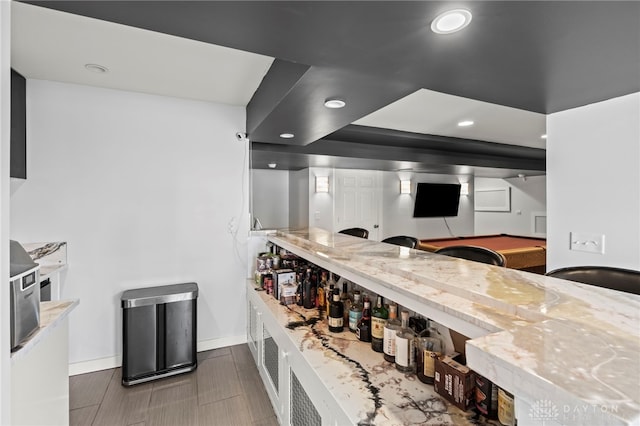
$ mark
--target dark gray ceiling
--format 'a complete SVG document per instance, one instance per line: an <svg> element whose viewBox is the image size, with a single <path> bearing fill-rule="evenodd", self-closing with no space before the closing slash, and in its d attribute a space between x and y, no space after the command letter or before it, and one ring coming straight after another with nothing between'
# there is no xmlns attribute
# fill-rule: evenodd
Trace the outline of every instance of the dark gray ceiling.
<svg viewBox="0 0 640 426"><path fill-rule="evenodd" d="M636 1L353 1L257 1L37 1L29 3L270 56L277 59L247 108L247 129L253 144L253 167L265 167L265 158L277 151L280 167L301 168L316 162L318 154L326 154L336 168L343 164L391 170L409 156L419 169L457 170L460 166L495 167L513 171L521 170L544 171L544 150L516 147L495 150L494 144L458 140L456 153L433 147L434 137L388 132L380 146L380 133L367 128L358 130L360 140L352 142L355 126L339 131L354 121L421 88L546 114L640 91L640 2ZM437 38L429 29L430 22L439 12L457 7L469 8L473 14L473 24L460 33ZM349 101L349 108L336 112L322 107L322 100L337 95ZM285 130L295 133L295 138L286 142L277 136ZM488 150L481 156L477 148Z"/></svg>

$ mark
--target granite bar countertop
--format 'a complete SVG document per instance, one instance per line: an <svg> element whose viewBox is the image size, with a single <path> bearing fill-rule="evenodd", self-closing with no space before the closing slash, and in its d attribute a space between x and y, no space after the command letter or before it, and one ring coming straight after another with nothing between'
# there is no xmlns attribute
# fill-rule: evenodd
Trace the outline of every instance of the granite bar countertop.
<svg viewBox="0 0 640 426"><path fill-rule="evenodd" d="M33 348L50 334L55 328L59 326L62 322L71 312L79 304L79 300L49 301L40 303L40 325L39 329L33 332L15 351L11 353L11 362L14 362L23 357Z"/></svg>
<svg viewBox="0 0 640 426"><path fill-rule="evenodd" d="M467 343L467 365L516 395L516 400L521 399L539 410L520 420L521 424L542 424L546 421L558 424L640 424L640 296L505 268L438 255L316 229L304 229L292 231L279 231L267 238L275 244L366 287L400 303L472 338Z"/></svg>
<svg viewBox="0 0 640 426"><path fill-rule="evenodd" d="M470 410L465 412L454 406L436 393L433 386L420 382L415 374L406 374L396 370L394 364L385 361L382 354L373 351L370 344L358 340L355 334L347 330L340 333L330 332L326 323L318 318L318 309L305 309L295 304L286 306L264 291L255 291L255 283L248 281L248 291L256 294L265 305L278 324L287 330L287 335L333 396L352 424L391 425L395 426L414 425L499 425L497 421L487 420Z"/></svg>

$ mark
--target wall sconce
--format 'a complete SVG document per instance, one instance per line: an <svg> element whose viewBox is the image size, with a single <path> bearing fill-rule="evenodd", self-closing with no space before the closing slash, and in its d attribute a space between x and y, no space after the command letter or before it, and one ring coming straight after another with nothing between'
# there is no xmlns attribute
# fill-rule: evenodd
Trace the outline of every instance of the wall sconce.
<svg viewBox="0 0 640 426"><path fill-rule="evenodd" d="M461 186L460 195L469 195L469 183L467 182L463 182L465 183L461 183Z"/></svg>
<svg viewBox="0 0 640 426"><path fill-rule="evenodd" d="M316 176L315 185L315 192L318 193L328 193L329 191L329 177L327 176Z"/></svg>
<svg viewBox="0 0 640 426"><path fill-rule="evenodd" d="M401 180L400 183L400 193L403 194L410 194L411 192L411 181L409 180Z"/></svg>

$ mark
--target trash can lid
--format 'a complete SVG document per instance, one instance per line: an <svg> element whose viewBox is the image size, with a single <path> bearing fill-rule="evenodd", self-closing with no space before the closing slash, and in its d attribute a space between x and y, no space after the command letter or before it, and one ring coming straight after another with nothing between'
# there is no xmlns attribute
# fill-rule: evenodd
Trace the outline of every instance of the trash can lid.
<svg viewBox="0 0 640 426"><path fill-rule="evenodd" d="M189 283L177 284L142 288L127 290L122 293L121 299L123 308L128 308L158 304L177 302L187 300L196 299L198 295L198 285L194 282Z"/></svg>

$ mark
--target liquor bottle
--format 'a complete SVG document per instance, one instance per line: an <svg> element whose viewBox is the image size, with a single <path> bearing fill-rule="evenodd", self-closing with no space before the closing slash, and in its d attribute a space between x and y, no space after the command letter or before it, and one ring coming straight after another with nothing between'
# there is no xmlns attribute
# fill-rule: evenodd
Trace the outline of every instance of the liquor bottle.
<svg viewBox="0 0 640 426"><path fill-rule="evenodd" d="M365 298L363 307L362 316L358 323L356 334L359 340L365 342L371 342L371 323L370 302L368 298Z"/></svg>
<svg viewBox="0 0 640 426"><path fill-rule="evenodd" d="M373 350L377 352L383 352L384 327L388 318L388 311L383 304L382 297L378 295L376 306L373 308L371 316L371 344Z"/></svg>
<svg viewBox="0 0 640 426"><path fill-rule="evenodd" d="M333 296L333 290L335 287L335 282L333 279L333 274L330 272L328 272L328 279L327 283L325 287L325 295L326 311L328 314L329 306L331 303Z"/></svg>
<svg viewBox="0 0 640 426"><path fill-rule="evenodd" d="M517 421L515 417L514 404L514 398L512 394L508 392L501 388L498 388L498 419L501 425L508 426L513 426L517 425Z"/></svg>
<svg viewBox="0 0 640 426"><path fill-rule="evenodd" d="M417 376L420 381L427 384L433 384L435 375L435 360L443 354L443 341L437 329L427 320L430 325L416 338L416 346L417 358L416 362Z"/></svg>
<svg viewBox="0 0 640 426"><path fill-rule="evenodd" d="M300 270L296 274L296 282L298 285L296 295L296 304L300 306L303 306L304 301L304 297L303 290L304 292L303 279L303 274Z"/></svg>
<svg viewBox="0 0 640 426"><path fill-rule="evenodd" d="M415 351L414 346L415 332L409 328L408 323L409 313L406 311L402 311L401 316L401 327L396 334L396 342L395 365L397 370L404 372L411 372L415 371Z"/></svg>
<svg viewBox="0 0 640 426"><path fill-rule="evenodd" d="M311 268L308 268L302 283L303 289L303 307L306 309L311 309L315 307L316 299L316 289L312 277L312 272Z"/></svg>
<svg viewBox="0 0 640 426"><path fill-rule="evenodd" d="M401 328L401 324L397 317L397 305L393 304L389 306L389 317L383 332L383 347L384 359L389 362L394 363L395 361L395 340L397 331Z"/></svg>
<svg viewBox="0 0 640 426"><path fill-rule="evenodd" d="M349 317L348 317L352 302L351 301L350 295L348 291L348 285L346 281L344 281L342 287L342 291L340 295L340 299L343 304L344 310L344 324L347 325L349 320Z"/></svg>
<svg viewBox="0 0 640 426"><path fill-rule="evenodd" d="M354 300L349 311L349 318L348 323L350 331L355 332L357 331L358 323L363 314L363 308L360 300L361 296L360 291L356 290L354 293Z"/></svg>
<svg viewBox="0 0 640 426"><path fill-rule="evenodd" d="M335 289L333 295L333 299L329 311L329 331L334 332L342 332L344 327L344 308L342 303L340 299L339 293L337 289Z"/></svg>
<svg viewBox="0 0 640 426"><path fill-rule="evenodd" d="M334 284L329 283L328 285L329 286L325 288L325 300L326 304L325 307L326 317L326 321L328 324L329 312L330 306L332 301L334 290Z"/></svg>
<svg viewBox="0 0 640 426"><path fill-rule="evenodd" d="M318 283L317 290L317 306L319 310L319 315L321 319L325 311L326 307L325 292L325 288L327 281L327 271L323 270L321 273L320 283Z"/></svg>

